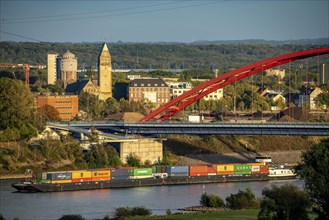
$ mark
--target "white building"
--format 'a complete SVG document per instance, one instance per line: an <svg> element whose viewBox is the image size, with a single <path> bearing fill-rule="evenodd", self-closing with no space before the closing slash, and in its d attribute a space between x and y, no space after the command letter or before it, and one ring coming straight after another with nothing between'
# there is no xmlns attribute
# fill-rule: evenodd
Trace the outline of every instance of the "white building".
<svg viewBox="0 0 329 220"><path fill-rule="evenodd" d="M57 79L57 60L58 54L48 54L47 57L47 67L48 75L47 73L48 78L47 80L47 84L55 84Z"/></svg>

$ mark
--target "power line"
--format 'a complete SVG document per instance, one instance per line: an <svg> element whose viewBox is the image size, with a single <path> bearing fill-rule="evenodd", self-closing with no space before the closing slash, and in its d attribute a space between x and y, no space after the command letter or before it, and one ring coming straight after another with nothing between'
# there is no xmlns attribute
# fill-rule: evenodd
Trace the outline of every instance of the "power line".
<svg viewBox="0 0 329 220"><path fill-rule="evenodd" d="M73 18L63 18L55 19L35 20L27 21L11 22L7 22L3 21L2 24L6 24L25 23L44 22L63 21L77 20L86 19L100 18L109 17L113 17L127 15L132 15L141 14L158 12L163 11L173 10L178 9L189 8L207 5L222 3L228 1L232 1L230 0L224 0L222 1L209 1L206 3L203 2L203 3L191 5L179 6L174 7L157 9L140 11L136 12L132 12L117 14L102 15L94 16L89 16L85 17L85 16Z"/></svg>
<svg viewBox="0 0 329 220"><path fill-rule="evenodd" d="M42 16L24 17L12 18L8 19L3 19L3 21L7 21L9 22L22 20L31 19L47 18L66 17L80 15L96 14L110 12L117 11L121 11L135 9L149 7L165 5L176 3L178 2L171 1L173 2L159 4L147 5L139 6L124 8L114 9L97 11L89 12L83 12L67 14L62 14L54 15ZM185 1L187 0L183 0Z"/></svg>
<svg viewBox="0 0 329 220"><path fill-rule="evenodd" d="M36 39L21 35L17 34L4 31L0 30L1 33L9 34L10 35L19 37L30 40L37 42L39 42L39 43L43 41L41 41Z"/></svg>

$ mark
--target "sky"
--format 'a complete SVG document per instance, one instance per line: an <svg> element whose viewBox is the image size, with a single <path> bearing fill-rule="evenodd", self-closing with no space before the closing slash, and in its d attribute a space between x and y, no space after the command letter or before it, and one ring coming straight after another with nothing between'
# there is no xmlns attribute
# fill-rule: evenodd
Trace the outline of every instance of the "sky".
<svg viewBox="0 0 329 220"><path fill-rule="evenodd" d="M180 42L189 43L201 40L240 40L253 39L276 40L291 40L325 38L329 38L329 0L198 0L175 0L169 1L155 0L22 0L0 0L0 41L62 42L72 42L76 43L87 42Z"/></svg>

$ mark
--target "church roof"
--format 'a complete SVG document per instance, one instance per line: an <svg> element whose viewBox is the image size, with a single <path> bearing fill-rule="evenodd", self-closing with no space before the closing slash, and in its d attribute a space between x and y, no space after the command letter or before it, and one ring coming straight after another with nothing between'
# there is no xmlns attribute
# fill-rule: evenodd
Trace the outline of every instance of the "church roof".
<svg viewBox="0 0 329 220"><path fill-rule="evenodd" d="M67 86L65 90L66 93L69 94L76 94L80 93L83 88L88 84L89 80L80 80L82 81L77 81L73 83L67 85Z"/></svg>
<svg viewBox="0 0 329 220"><path fill-rule="evenodd" d="M106 50L104 51L109 51L108 47L106 43L104 43L102 49L102 51Z"/></svg>

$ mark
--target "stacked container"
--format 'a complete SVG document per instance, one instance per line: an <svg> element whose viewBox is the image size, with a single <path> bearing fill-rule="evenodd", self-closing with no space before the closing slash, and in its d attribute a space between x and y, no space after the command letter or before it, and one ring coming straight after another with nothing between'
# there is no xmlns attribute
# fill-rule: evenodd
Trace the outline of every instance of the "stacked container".
<svg viewBox="0 0 329 220"><path fill-rule="evenodd" d="M253 167L249 164L234 164L234 174L240 175L243 174L251 174L252 168Z"/></svg>
<svg viewBox="0 0 329 220"><path fill-rule="evenodd" d="M111 178L111 170L109 169L101 169L97 170L90 170L91 172L91 180L94 181L103 181L110 180Z"/></svg>
<svg viewBox="0 0 329 220"><path fill-rule="evenodd" d="M269 169L268 165L260 165L260 174L269 174Z"/></svg>
<svg viewBox="0 0 329 220"><path fill-rule="evenodd" d="M129 172L130 179L135 179L148 178L152 178L152 168L138 168L134 169L130 169Z"/></svg>
<svg viewBox="0 0 329 220"><path fill-rule="evenodd" d="M128 168L121 168L115 169L111 169L111 179L129 179L130 175L129 171L135 168L126 167Z"/></svg>
<svg viewBox="0 0 329 220"><path fill-rule="evenodd" d="M234 173L234 165L232 164L220 164L216 166L216 171L217 175L233 175Z"/></svg>
<svg viewBox="0 0 329 220"><path fill-rule="evenodd" d="M63 171L65 172L48 172L42 175L46 175L46 179L51 181L49 182L51 183L71 183L72 181L72 174L71 172L67 172Z"/></svg>
<svg viewBox="0 0 329 220"><path fill-rule="evenodd" d="M191 165L189 168L189 176L207 176L208 174L208 169L206 165Z"/></svg>
<svg viewBox="0 0 329 220"><path fill-rule="evenodd" d="M166 174L167 172L169 176L189 176L189 166L166 166Z"/></svg>
<svg viewBox="0 0 329 220"><path fill-rule="evenodd" d="M91 171L81 170L77 170L79 171L72 171L72 182L90 182L92 179L92 175Z"/></svg>

